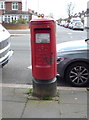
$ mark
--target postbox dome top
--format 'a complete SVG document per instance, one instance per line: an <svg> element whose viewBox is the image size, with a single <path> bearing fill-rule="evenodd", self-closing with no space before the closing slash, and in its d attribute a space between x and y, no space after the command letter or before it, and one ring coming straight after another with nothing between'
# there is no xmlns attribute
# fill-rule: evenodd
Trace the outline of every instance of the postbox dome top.
<svg viewBox="0 0 89 120"><path fill-rule="evenodd" d="M47 22L54 21L54 19L48 18L39 18L37 19L31 20L31 22Z"/></svg>

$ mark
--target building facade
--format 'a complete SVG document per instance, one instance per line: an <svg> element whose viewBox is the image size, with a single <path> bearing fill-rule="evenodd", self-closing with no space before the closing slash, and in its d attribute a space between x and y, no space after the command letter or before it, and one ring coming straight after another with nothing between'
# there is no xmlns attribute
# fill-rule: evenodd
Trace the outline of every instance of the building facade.
<svg viewBox="0 0 89 120"><path fill-rule="evenodd" d="M22 11L22 0L0 0L0 23L11 23L14 21L12 20L17 20L21 18L23 19L27 19L26 20L28 23L31 18L32 14L33 13L31 13L28 11Z"/></svg>

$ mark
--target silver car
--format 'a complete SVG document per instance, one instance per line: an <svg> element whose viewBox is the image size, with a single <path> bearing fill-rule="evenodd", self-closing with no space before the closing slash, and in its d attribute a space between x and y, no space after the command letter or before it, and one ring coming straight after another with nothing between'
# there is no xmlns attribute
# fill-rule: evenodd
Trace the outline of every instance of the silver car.
<svg viewBox="0 0 89 120"><path fill-rule="evenodd" d="M57 45L57 70L59 75L59 79L60 78L63 80L65 80L70 83L74 86L84 86L88 85L89 81L89 46L85 40L79 40L77 41L73 41L61 43Z"/></svg>
<svg viewBox="0 0 89 120"><path fill-rule="evenodd" d="M10 35L8 31L0 24L0 67L2 67L6 64L7 64L11 57L13 53L13 52L10 47Z"/></svg>

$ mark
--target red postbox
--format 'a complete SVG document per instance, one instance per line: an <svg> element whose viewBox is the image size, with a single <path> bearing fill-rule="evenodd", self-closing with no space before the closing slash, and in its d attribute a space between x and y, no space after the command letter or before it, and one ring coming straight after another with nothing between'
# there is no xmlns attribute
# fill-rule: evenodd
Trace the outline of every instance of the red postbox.
<svg viewBox="0 0 89 120"><path fill-rule="evenodd" d="M53 20L43 19L36 19L38 20L31 21L31 39L32 55L32 71L33 77L39 80L48 80L54 78L56 75L56 69L57 71L56 67L57 63L56 65L56 37L55 30L56 32L55 26L55 22Z"/></svg>
<svg viewBox="0 0 89 120"><path fill-rule="evenodd" d="M31 33L31 43L32 59L32 74L34 79L37 80L42 81L42 80L44 81L51 80L55 78L57 73L57 69L56 52L56 29L55 24L56 24L54 20L48 19L44 19L44 18L42 19L32 20L30 25Z"/></svg>

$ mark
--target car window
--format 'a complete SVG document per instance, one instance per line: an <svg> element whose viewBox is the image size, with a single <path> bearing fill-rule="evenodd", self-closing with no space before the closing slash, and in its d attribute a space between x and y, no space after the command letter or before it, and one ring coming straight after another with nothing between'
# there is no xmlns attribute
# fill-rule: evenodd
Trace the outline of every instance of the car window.
<svg viewBox="0 0 89 120"><path fill-rule="evenodd" d="M82 25L82 23L81 22L77 22L76 25Z"/></svg>

